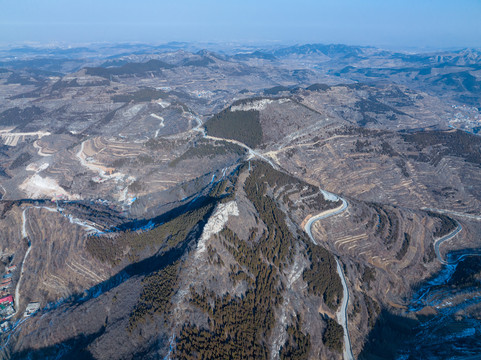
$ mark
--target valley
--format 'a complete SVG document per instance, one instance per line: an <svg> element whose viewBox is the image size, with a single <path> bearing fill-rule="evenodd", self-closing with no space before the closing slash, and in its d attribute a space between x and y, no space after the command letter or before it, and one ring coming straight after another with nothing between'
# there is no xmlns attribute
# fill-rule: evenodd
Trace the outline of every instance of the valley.
<svg viewBox="0 0 481 360"><path fill-rule="evenodd" d="M481 139L477 133L480 53L475 50L413 55L363 47L312 44L287 47L212 50L144 47L140 44L112 49L97 48L95 58L73 48L68 58L38 58L33 50L0 52L0 236L1 312L0 357L8 359L76 358L81 359L196 359L200 358L313 359L436 359L436 353L455 354L459 358L475 356L481 327L480 279Z"/></svg>

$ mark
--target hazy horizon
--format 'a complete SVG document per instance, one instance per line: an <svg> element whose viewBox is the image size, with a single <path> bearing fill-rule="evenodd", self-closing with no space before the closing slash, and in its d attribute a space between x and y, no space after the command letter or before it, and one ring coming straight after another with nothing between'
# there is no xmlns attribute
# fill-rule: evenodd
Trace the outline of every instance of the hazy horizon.
<svg viewBox="0 0 481 360"><path fill-rule="evenodd" d="M96 47L102 48L127 46L136 47L167 47L177 44L179 50L196 51L204 49L210 51L225 53L236 53L245 48L245 51L266 50L275 49L293 46L314 45L343 45L357 47L371 48L396 52L407 53L425 53L449 51L460 51L466 49L472 49L481 51L481 46L448 46L444 47L440 46L404 46L357 44L356 43L350 44L338 42L291 42L273 41L256 42L238 41L225 42L205 41L182 41L148 42L107 41L99 42L95 41L77 42L58 41L44 42L27 41L15 43L5 44L0 43L0 49L4 50L23 49L70 49Z"/></svg>
<svg viewBox="0 0 481 360"><path fill-rule="evenodd" d="M378 0L343 0L335 2L319 1L264 1L260 3L250 0L239 3L221 2L217 0L208 0L202 3L189 0L180 0L175 3L149 0L125 3L111 0L97 1L87 0L82 2L65 4L56 0L47 0L40 2L28 0L21 2L3 3L0 16L1 46L30 43L46 44L57 43L75 44L104 42L115 43L129 42L150 43L165 43L170 41L234 43L336 43L393 48L427 48L431 49L481 47L481 2L475 0L447 1L417 1L389 2Z"/></svg>

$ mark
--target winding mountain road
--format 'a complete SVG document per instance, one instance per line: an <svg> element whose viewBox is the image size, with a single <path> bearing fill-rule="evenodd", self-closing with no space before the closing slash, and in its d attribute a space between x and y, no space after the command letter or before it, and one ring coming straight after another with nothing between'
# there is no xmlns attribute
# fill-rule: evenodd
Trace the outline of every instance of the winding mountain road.
<svg viewBox="0 0 481 360"><path fill-rule="evenodd" d="M455 236L462 230L462 226L456 220L457 226L457 228L450 233L442 237L435 240L434 244L434 248L436 256L439 262L444 265L454 265L458 263L462 259L469 256L481 256L481 253L477 252L465 253L458 257L453 261L449 262L444 259L440 253L440 245L444 242L451 239Z"/></svg>
<svg viewBox="0 0 481 360"><path fill-rule="evenodd" d="M342 325L344 333L344 341L343 356L345 360L354 360L348 326L347 307L349 299L349 293L347 285L344 274L339 261L337 257L335 257L336 262L337 266L337 271L341 279L342 284L343 288L343 299L341 307L336 315L339 323Z"/></svg>
<svg viewBox="0 0 481 360"><path fill-rule="evenodd" d="M239 146L246 149L249 153L249 159L256 157L257 157L269 163L273 168L278 169L278 165L275 164L269 159L260 153L254 150L248 146L241 142L236 140L211 136L204 133L204 137L205 139L228 142Z"/></svg>
<svg viewBox="0 0 481 360"><path fill-rule="evenodd" d="M200 132L205 139L217 141L223 141L231 143L241 147L245 149L249 152L249 159L252 158L257 157L269 163L273 168L278 169L278 165L274 164L271 160L262 154L254 150L245 144L237 140L225 138L221 138L213 136L207 134L202 122L198 116L194 116L195 120L197 121L198 125L193 128L192 127L192 131Z"/></svg>
<svg viewBox="0 0 481 360"><path fill-rule="evenodd" d="M343 288L343 299L341 307L336 315L339 322L343 328L344 334L344 343L343 356L345 360L353 360L354 358L352 352L351 344L348 327L347 308L349 297L349 293L346 281L339 261L336 256L337 270L341 280ZM312 235L311 228L314 222L332 216L338 215L347 209L348 205L347 201L335 195L323 190L320 190L326 199L333 201L341 200L342 204L337 208L324 211L310 218L307 222L304 228L313 243L317 244ZM236 140L215 137L206 134L205 128L202 127L202 122L199 117L195 116L195 119L199 124L191 130L200 132L205 139L230 142L246 149L249 153L249 158L257 157L269 163L273 168L278 169L277 165L273 163L270 159L241 142Z"/></svg>
<svg viewBox="0 0 481 360"><path fill-rule="evenodd" d="M443 258L440 253L440 245L444 242L451 239L455 236L462 230L462 226L456 221L457 225L456 229L454 230L450 233L442 237L435 240L434 244L434 248L436 256L441 264L448 265L449 263L445 260Z"/></svg>
<svg viewBox="0 0 481 360"><path fill-rule="evenodd" d="M345 360L353 360L354 358L352 352L351 343L349 335L347 313L347 308L349 297L349 293L346 281L339 261L336 256L337 270L341 280L343 288L343 300L340 308L336 315L339 322L343 328L344 334L344 343L343 356ZM307 222L304 228L313 243L316 244L311 231L312 224L317 221L332 216L338 215L347 209L348 205L347 201L335 195L323 190L320 190L326 199L333 201L341 200L342 204L338 207L334 209L330 209L320 213L310 218ZM257 157L269 163L273 168L278 169L277 165L273 163L270 159L241 142L236 140L215 137L206 134L205 128L202 127L202 122L198 116L195 116L198 125L191 130L200 132L205 139L230 142L246 149L249 153L249 158Z"/></svg>
<svg viewBox="0 0 481 360"><path fill-rule="evenodd" d="M338 322L340 323L343 328L344 334L344 343L343 356L345 360L353 360L354 358L352 351L348 327L347 308L349 297L349 293L344 274L337 257L335 257L337 267L337 271L341 280L343 288L343 300L340 308L336 314ZM317 244L313 237L311 229L314 222L333 216L340 214L347 209L348 205L347 201L332 194L328 193L327 194L332 197L337 197L342 203L338 208L327 210L314 216L309 219L304 228L313 243Z"/></svg>

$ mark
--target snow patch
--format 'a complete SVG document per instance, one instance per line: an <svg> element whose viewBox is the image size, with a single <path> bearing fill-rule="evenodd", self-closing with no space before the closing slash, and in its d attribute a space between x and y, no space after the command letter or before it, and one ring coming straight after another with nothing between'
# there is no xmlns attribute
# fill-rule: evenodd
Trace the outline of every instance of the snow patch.
<svg viewBox="0 0 481 360"><path fill-rule="evenodd" d="M252 101L244 104L236 105L231 107L231 112L238 111L243 111L258 110L256 111L264 110L268 104L270 104L276 102L279 104L282 104L290 101L290 99L284 99L273 100L271 99L264 99Z"/></svg>
<svg viewBox="0 0 481 360"><path fill-rule="evenodd" d="M304 268L303 264L298 261L297 262L297 258L292 267L292 270L290 274L288 276L288 287L290 288L301 276L303 274Z"/></svg>
<svg viewBox="0 0 481 360"><path fill-rule="evenodd" d="M125 202L127 198L128 190L128 186L124 188L120 193L118 197L118 201L121 202Z"/></svg>
<svg viewBox="0 0 481 360"><path fill-rule="evenodd" d="M157 102L162 108L166 108L170 106L171 104L169 102L165 101L159 101Z"/></svg>
<svg viewBox="0 0 481 360"><path fill-rule="evenodd" d="M339 200L339 197L336 195L321 189L322 190L320 190L323 195L325 200L335 202Z"/></svg>
<svg viewBox="0 0 481 360"><path fill-rule="evenodd" d="M165 128L164 118L156 114L152 113L151 114L150 116L155 118L159 120L160 120L159 127L160 128L156 130L155 135L154 137L157 138L160 131L164 126Z"/></svg>
<svg viewBox="0 0 481 360"><path fill-rule="evenodd" d="M164 124L164 118L154 113L151 113L151 115L149 115L161 121L159 126L162 127L166 126Z"/></svg>
<svg viewBox="0 0 481 360"><path fill-rule="evenodd" d="M236 105L231 107L231 112L238 111L243 111L258 110L256 111L264 110L268 104L270 104L274 102L274 100L268 99L261 99L263 100L258 100L250 102L249 102L245 104Z"/></svg>
<svg viewBox="0 0 481 360"><path fill-rule="evenodd" d="M227 222L230 215L239 216L239 212L236 201L230 201L230 202L223 204L218 205L213 215L209 219L203 230L203 232L198 244L197 250L195 255L197 259L206 249L206 245L207 241L211 236L220 232L224 227Z"/></svg>
<svg viewBox="0 0 481 360"><path fill-rule="evenodd" d="M138 105L134 105L128 109L124 111L123 116L131 118L138 114L144 107L144 105L142 104L136 104Z"/></svg>
<svg viewBox="0 0 481 360"><path fill-rule="evenodd" d="M49 167L49 163L43 163L39 165L40 164L34 163L30 163L26 168L27 171L33 171L36 173L38 173L48 168Z"/></svg>

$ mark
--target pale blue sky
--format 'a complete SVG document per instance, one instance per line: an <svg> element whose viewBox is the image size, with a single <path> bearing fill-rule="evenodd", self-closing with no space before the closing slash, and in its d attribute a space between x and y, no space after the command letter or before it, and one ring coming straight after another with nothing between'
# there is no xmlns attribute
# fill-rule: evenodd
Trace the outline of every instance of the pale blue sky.
<svg viewBox="0 0 481 360"><path fill-rule="evenodd" d="M152 0L125 1L119 0L0 0L0 43L5 45L26 42L38 42L45 43L57 41L67 43L98 42L147 42L159 43L171 41L258 42L305 43L309 42L336 43L398 47L481 47L481 0L315 0L234 0L174 0L170 1Z"/></svg>

